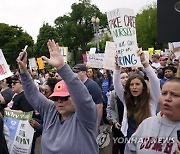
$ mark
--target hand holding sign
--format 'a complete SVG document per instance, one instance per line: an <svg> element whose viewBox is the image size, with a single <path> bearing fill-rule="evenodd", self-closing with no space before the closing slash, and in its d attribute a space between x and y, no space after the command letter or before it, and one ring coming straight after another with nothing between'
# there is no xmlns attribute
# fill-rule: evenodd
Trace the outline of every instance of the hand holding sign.
<svg viewBox="0 0 180 154"><path fill-rule="evenodd" d="M20 71L20 73L24 73L26 71L27 67L27 52L23 50L22 51L21 53L20 51L18 58L16 60L18 64Z"/></svg>

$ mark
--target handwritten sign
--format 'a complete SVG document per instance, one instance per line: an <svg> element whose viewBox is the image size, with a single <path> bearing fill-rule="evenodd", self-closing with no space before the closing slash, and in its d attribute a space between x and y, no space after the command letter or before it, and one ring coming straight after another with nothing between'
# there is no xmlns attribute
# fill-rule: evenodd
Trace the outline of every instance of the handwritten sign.
<svg viewBox="0 0 180 154"><path fill-rule="evenodd" d="M2 80L13 75L13 74L10 70L5 58L1 49L0 50L0 80Z"/></svg>
<svg viewBox="0 0 180 154"><path fill-rule="evenodd" d="M30 125L28 121L28 119L32 118L32 112L20 112L18 111L5 109L4 116L4 122L8 128L10 133L10 143L9 148L10 146L10 151L8 151L12 154L30 154L31 152L31 146L33 138L34 132L34 130Z"/></svg>
<svg viewBox="0 0 180 154"><path fill-rule="evenodd" d="M103 68L111 70L114 70L115 64L115 57L117 49L116 46L115 42L111 42L107 41L106 44L104 57Z"/></svg>
<svg viewBox="0 0 180 154"><path fill-rule="evenodd" d="M87 64L89 67L96 68L103 68L104 54L104 53L99 54L101 53L97 54L88 54L87 57Z"/></svg>
<svg viewBox="0 0 180 154"><path fill-rule="evenodd" d="M124 67L139 66L141 65L140 59L136 52L137 50L136 30L134 11L131 9L121 8L123 9L118 9L108 12L107 15L109 28L110 28L113 39L117 46L118 58L118 64Z"/></svg>

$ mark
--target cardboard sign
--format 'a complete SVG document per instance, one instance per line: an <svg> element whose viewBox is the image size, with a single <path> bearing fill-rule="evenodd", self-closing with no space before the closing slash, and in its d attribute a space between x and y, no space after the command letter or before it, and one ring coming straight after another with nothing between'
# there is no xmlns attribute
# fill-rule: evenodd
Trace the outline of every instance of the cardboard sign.
<svg viewBox="0 0 180 154"><path fill-rule="evenodd" d="M0 50L0 81L4 79L13 75L13 74L10 70L5 58L1 49Z"/></svg>
<svg viewBox="0 0 180 154"><path fill-rule="evenodd" d="M89 67L96 68L103 68L104 54L104 53L99 54L101 53L97 54L88 54L87 57L87 64Z"/></svg>
<svg viewBox="0 0 180 154"><path fill-rule="evenodd" d="M141 65L140 58L136 53L138 48L137 47L136 33L135 18L134 11L131 9L121 8L123 9L118 9L111 11L107 13L108 23L114 42L116 43L118 55L118 62L120 66L124 67L139 66Z"/></svg>
<svg viewBox="0 0 180 154"><path fill-rule="evenodd" d="M103 68L111 70L114 70L115 66L115 57L117 49L116 46L115 42L111 42L107 41L106 44L104 57Z"/></svg>

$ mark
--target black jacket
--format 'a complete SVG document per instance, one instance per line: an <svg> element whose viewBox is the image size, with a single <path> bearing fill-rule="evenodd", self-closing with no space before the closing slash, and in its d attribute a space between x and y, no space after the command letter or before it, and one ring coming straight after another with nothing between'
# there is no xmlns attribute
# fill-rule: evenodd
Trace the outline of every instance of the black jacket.
<svg viewBox="0 0 180 154"><path fill-rule="evenodd" d="M3 119L0 118L0 154L9 154L6 142L3 131Z"/></svg>

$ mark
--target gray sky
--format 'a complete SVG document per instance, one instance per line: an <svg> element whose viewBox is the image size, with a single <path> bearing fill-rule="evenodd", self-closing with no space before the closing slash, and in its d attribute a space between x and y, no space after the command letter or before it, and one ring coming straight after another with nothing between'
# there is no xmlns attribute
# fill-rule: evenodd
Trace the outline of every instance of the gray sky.
<svg viewBox="0 0 180 154"><path fill-rule="evenodd" d="M71 5L76 2L77 2L78 4L79 0L0 0L0 23L5 23L11 25L17 25L23 28L26 32L32 36L35 41L36 41L38 33L39 33L39 29L43 24L43 22L47 22L51 25L53 25L53 21L59 16L63 16L66 13L71 12ZM91 4L95 4L100 10L102 13L108 12L114 9L121 8L129 8L134 9L135 13L137 13L144 7L150 4L152 4L152 2L157 2L157 0L91 0Z"/></svg>

